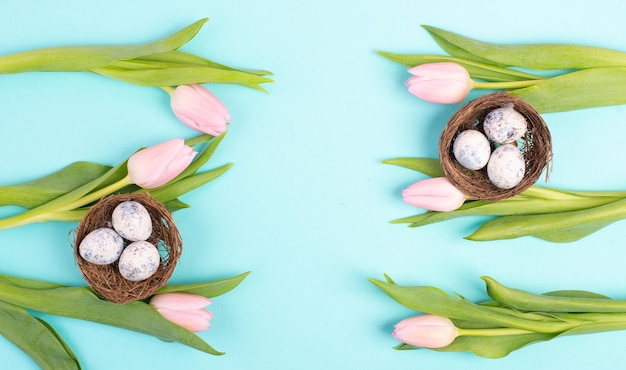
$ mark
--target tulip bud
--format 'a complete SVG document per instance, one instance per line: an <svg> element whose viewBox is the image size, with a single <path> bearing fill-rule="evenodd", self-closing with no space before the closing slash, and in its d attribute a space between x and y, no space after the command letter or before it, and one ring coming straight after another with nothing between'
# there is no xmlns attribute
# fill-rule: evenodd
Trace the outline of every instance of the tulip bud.
<svg viewBox="0 0 626 370"><path fill-rule="evenodd" d="M447 346L453 342L458 335L458 330L449 318L433 315L422 315L405 319L395 325L395 329L392 335L397 339L413 346L425 348L442 348Z"/></svg>
<svg viewBox="0 0 626 370"><path fill-rule="evenodd" d="M143 188L155 188L168 182L184 171L189 165L197 153L193 149L185 144L183 139L174 139L143 149L137 152L130 157L127 162L128 174L131 182Z"/></svg>
<svg viewBox="0 0 626 370"><path fill-rule="evenodd" d="M402 191L403 200L407 203L414 206L423 208L434 211L451 211L460 207L465 201L465 195L450 183L446 177L439 177L437 178L432 178L420 181L410 186L406 189Z"/></svg>
<svg viewBox="0 0 626 370"><path fill-rule="evenodd" d="M196 130L214 136L218 136L227 130L227 124L231 119L229 113L224 105L207 89L201 85L197 84L181 85L175 88L171 93L171 107L176 117L186 125Z"/></svg>
<svg viewBox="0 0 626 370"><path fill-rule="evenodd" d="M211 300L202 296L192 294L176 292L166 293L156 295L151 299L149 304L155 308L160 314L168 320L189 330L195 332L203 331L210 327L210 320L214 317L205 307L211 304Z"/></svg>
<svg viewBox="0 0 626 370"><path fill-rule="evenodd" d="M409 69L409 73L415 75L409 79L406 84L409 88L409 92L422 99L436 103L451 104L461 102L468 94L472 87L472 81L469 74L465 68L458 64L449 62L440 62L423 64Z"/></svg>

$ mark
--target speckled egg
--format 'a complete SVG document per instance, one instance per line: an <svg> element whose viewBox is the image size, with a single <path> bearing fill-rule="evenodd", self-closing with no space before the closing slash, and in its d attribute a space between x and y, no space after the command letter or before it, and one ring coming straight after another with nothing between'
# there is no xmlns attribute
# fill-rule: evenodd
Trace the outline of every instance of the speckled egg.
<svg viewBox="0 0 626 370"><path fill-rule="evenodd" d="M157 270L161 261L158 249L151 243L144 241L138 241L133 243L132 243L125 248L119 259L119 273L126 279L132 281L141 281L146 279L153 275Z"/></svg>
<svg viewBox="0 0 626 370"><path fill-rule="evenodd" d="M483 128L485 133L489 139L497 143L502 144L511 143L523 137L527 130L527 122L524 116L522 115L514 109L513 104L508 104L500 108L495 109L488 113L483 122Z"/></svg>
<svg viewBox="0 0 626 370"><path fill-rule="evenodd" d="M465 130L457 135L453 144L453 153L457 161L464 167L471 170L478 170L484 167L488 162L490 157L491 151L490 145L486 137L479 130Z"/></svg>
<svg viewBox="0 0 626 370"><path fill-rule="evenodd" d="M114 210L112 214L112 226L122 237L130 241L138 241L145 240L152 234L152 222L149 214L146 208L140 203L133 201L126 201L119 204Z"/></svg>
<svg viewBox="0 0 626 370"><path fill-rule="evenodd" d="M92 231L84 237L79 246L79 253L82 258L91 263L102 265L110 264L116 261L120 256L124 248L124 239L116 233L113 229L107 228L100 228Z"/></svg>
<svg viewBox="0 0 626 370"><path fill-rule="evenodd" d="M506 145L499 146L492 154L487 167L488 176L493 185L502 189L509 189L514 187L520 183L524 176L525 170L525 161L521 152L515 145L509 144L504 144Z"/></svg>

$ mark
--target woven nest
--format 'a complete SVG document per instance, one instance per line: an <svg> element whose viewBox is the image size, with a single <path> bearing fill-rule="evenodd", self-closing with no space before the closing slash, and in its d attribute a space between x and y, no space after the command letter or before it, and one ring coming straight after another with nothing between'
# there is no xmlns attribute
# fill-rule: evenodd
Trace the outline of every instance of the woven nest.
<svg viewBox="0 0 626 370"><path fill-rule="evenodd" d="M451 183L471 199L492 200L499 200L511 197L518 194L534 184L546 167L546 182L547 180L552 153L551 135L545 122L537 111L529 104L523 100L503 92L485 95L470 102L453 115L442 133L439 144L439 151L440 161L445 174ZM512 103L515 110L525 117L528 125L526 135L517 143L525 161L525 172L522 181L515 187L508 189L501 189L493 185L488 178L486 167L476 171L465 168L456 161L452 149L454 140L459 133L468 129L474 129L483 132L483 122L485 117L490 111ZM492 143L492 151L496 148Z"/></svg>
<svg viewBox="0 0 626 370"><path fill-rule="evenodd" d="M82 275L94 291L104 298L112 302L121 304L144 299L153 295L167 283L182 252L182 240L169 211L162 204L146 194L119 194L106 197L91 207L76 230L74 242L74 256ZM146 209L150 215L153 229L152 234L147 240L158 248L161 256L161 262L156 272L146 280L140 281L131 281L124 278L120 275L117 262L107 265L99 265L91 263L82 258L79 253L79 246L84 237L93 230L104 227L111 227L111 219L113 211L119 203L130 200L141 203Z"/></svg>

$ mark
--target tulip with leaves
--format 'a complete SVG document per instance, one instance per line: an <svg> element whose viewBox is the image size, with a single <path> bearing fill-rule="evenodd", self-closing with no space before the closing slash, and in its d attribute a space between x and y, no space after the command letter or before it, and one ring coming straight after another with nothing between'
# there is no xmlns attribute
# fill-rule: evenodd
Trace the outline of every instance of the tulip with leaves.
<svg viewBox="0 0 626 370"><path fill-rule="evenodd" d="M271 72L262 70L234 68L179 50L197 34L208 19L204 18L197 21L165 38L145 44L131 45L75 46L54 47L32 50L0 56L0 74L10 74L30 72L89 72L135 85L160 87L172 95L172 108L176 116L185 124L199 131L216 137L225 131L225 122L231 119L220 101L199 83L235 84L264 91L262 84L273 82L269 77Z"/></svg>
<svg viewBox="0 0 626 370"><path fill-rule="evenodd" d="M376 286L397 302L420 313L420 315L402 320L397 324L393 336L405 343L396 349L428 348L442 352L456 352L469 351L483 357L492 358L503 357L525 346L567 335L587 334L626 329L626 300L615 300L599 294L580 290L564 290L538 294L508 287L489 277L482 277L486 285L486 290L491 301L476 303L460 296L451 296L440 289L430 286L400 286L385 274L385 280L368 279Z"/></svg>
<svg viewBox="0 0 626 370"><path fill-rule="evenodd" d="M435 191L429 186L418 192L410 191L418 185L412 185L404 191L403 195L408 203L431 210L424 213L395 220L391 223L407 224L411 227L420 227L461 217L480 216L493 216L465 239L476 241L484 241L517 238L527 236L534 236L552 242L573 242L594 233L615 222L626 218L626 191L570 191L538 186L532 186L518 195L500 201L466 200L463 204L457 191L443 187L436 192L437 198L427 191ZM413 170L434 178L441 178L445 175L438 160L430 158L395 158L383 162ZM450 206L442 211L434 210L438 207ZM428 184L432 179L418 181Z"/></svg>
<svg viewBox="0 0 626 370"><path fill-rule="evenodd" d="M173 211L188 207L178 197L218 177L232 166L228 164L206 172L198 172L199 168L212 156L224 135L216 137L202 135L185 142L183 139L173 139L138 151L127 160L114 167L87 162L77 162L68 166L53 174L40 179L16 185L0 186L0 206L13 205L25 208L24 212L0 220L0 229L16 227L36 222L55 221L80 221L93 203L106 196L114 193L149 192L153 198L166 205L169 210ZM196 153L191 146L206 144L200 154Z"/></svg>
<svg viewBox="0 0 626 370"><path fill-rule="evenodd" d="M44 370L73 369L81 369L80 361L55 329L43 320L32 315L29 311L34 311L77 319L86 320L139 332L170 342L177 342L208 354L219 355L224 354L215 349L191 331L205 330L209 326L189 325L189 320L181 320L159 310L161 306L172 307L172 296L178 297L176 305L185 307L203 305L211 298L225 294L239 285L249 273L244 273L233 277L215 281L181 285L167 285L159 290L150 304L143 301L136 301L124 304L116 304L100 298L88 287L76 287L0 274L0 333L26 353ZM206 310L202 319L208 323L207 317L212 315Z"/></svg>
<svg viewBox="0 0 626 370"><path fill-rule="evenodd" d="M626 53L610 49L570 44L530 44L508 45L483 42L432 26L423 26L433 39L448 55L412 54L401 54L379 51L383 57L408 67L411 74L419 73L421 79L409 78L409 90L420 98L437 103L457 103L463 100L471 89L505 89L510 94L525 100L541 113L567 111L595 107L626 104Z"/></svg>

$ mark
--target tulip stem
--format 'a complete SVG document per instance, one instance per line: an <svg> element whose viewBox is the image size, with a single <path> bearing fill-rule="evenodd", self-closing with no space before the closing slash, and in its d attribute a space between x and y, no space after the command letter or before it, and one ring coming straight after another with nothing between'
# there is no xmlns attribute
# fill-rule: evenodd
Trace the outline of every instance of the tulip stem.
<svg viewBox="0 0 626 370"><path fill-rule="evenodd" d="M172 94L175 89L173 87L169 86L161 86L159 87L170 95Z"/></svg>
<svg viewBox="0 0 626 370"><path fill-rule="evenodd" d="M472 87L480 89L513 89L522 88L526 87L533 86L545 80L543 79L539 79L537 80L511 81L507 82L479 82L472 80Z"/></svg>
<svg viewBox="0 0 626 370"><path fill-rule="evenodd" d="M478 336L482 337L493 336L502 336L517 335L530 334L535 333L534 331L512 328L502 328L480 329L464 329L458 328L458 336Z"/></svg>
<svg viewBox="0 0 626 370"><path fill-rule="evenodd" d="M11 217L0 220L0 229L5 229L24 225L35 222L42 222L54 219L56 215L60 212L70 211L86 205L93 202L126 186L131 184L130 178L127 176L120 180L68 203L62 205L57 208L53 209L46 207L47 203L43 205Z"/></svg>

